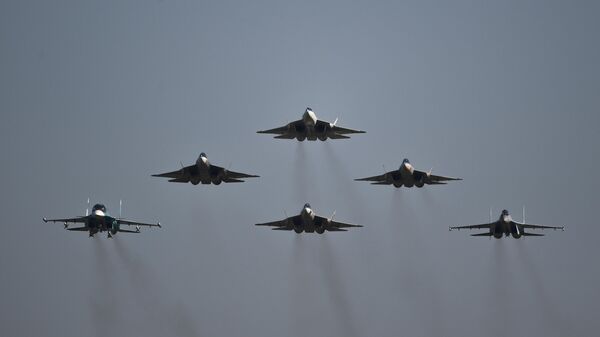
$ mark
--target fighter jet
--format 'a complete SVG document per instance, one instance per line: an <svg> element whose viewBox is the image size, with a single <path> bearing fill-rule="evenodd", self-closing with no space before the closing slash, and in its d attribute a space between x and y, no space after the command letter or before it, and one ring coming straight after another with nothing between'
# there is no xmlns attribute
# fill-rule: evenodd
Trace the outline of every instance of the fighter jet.
<svg viewBox="0 0 600 337"><path fill-rule="evenodd" d="M472 229L487 229L490 231L476 234L470 234L473 236L493 237L499 239L506 236L512 235L513 238L518 239L524 236L544 236L544 234L531 233L525 232L525 229L543 229L564 230L564 226L550 226L527 224L524 219L522 223L514 221L507 210L503 210L500 217L497 221L485 224L449 227L449 230Z"/></svg>
<svg viewBox="0 0 600 337"><path fill-rule="evenodd" d="M310 141L314 141L318 139L324 142L327 138L336 139L344 139L351 138L346 134L365 133L365 131L355 130L345 128L337 126L337 119L332 123L317 119L316 115L310 107L307 107L301 119L287 124L286 126L257 132L263 134L277 134L274 138L281 139L292 139L296 138L299 141L309 140Z"/></svg>
<svg viewBox="0 0 600 337"><path fill-rule="evenodd" d="M187 183L191 182L194 186L200 183L205 184L213 184L218 185L222 182L231 183L245 182L241 178L247 178L260 177L257 175L253 175L231 171L215 165L213 165L209 162L205 153L201 153L194 165L183 167L179 170L161 174L151 175L155 177L163 177L170 178L169 182Z"/></svg>
<svg viewBox="0 0 600 337"><path fill-rule="evenodd" d="M97 233L107 231L108 233L108 238L112 238L112 236L120 232L129 233L140 233L140 226L155 227L161 227L160 223L151 224L133 221L120 218L114 218L108 214L104 205L100 204L97 204L93 206L91 214L86 211L86 215L71 218L51 219L43 218L43 222L60 222L64 223L64 228L71 231L89 232L89 237L93 237ZM123 225L130 226L136 226L136 230L128 230L119 228ZM84 225L81 227L69 228L69 223L80 223Z"/></svg>
<svg viewBox="0 0 600 337"><path fill-rule="evenodd" d="M440 185L447 184L446 181L463 180L460 178L456 178L433 175L431 174L431 170L428 172L418 171L413 168L408 159L404 159L399 169L394 171L387 172L382 175L364 178L356 179L356 181L369 181L374 185L393 185L397 188L404 186L409 188L415 186L420 188L427 184L428 185Z"/></svg>
<svg viewBox="0 0 600 337"><path fill-rule="evenodd" d="M298 234L303 232L310 233L315 232L322 235L326 231L346 231L348 230L343 228L360 227L364 227L361 225L355 225L334 221L335 211L330 218L326 218L316 215L307 202L302 209L299 215L288 217L282 220L260 224L256 224L256 226L265 226L274 227L273 230L289 231L293 230Z"/></svg>

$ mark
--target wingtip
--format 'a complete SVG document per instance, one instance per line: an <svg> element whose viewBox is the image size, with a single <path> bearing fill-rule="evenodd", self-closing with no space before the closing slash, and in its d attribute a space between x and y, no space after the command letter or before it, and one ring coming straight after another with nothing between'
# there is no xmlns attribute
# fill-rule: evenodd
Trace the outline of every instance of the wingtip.
<svg viewBox="0 0 600 337"><path fill-rule="evenodd" d="M43 220L44 223L47 223L48 222L47 218L44 217Z"/></svg>
<svg viewBox="0 0 600 337"><path fill-rule="evenodd" d="M159 228L162 228L162 226L160 222L158 222L157 225Z"/></svg>

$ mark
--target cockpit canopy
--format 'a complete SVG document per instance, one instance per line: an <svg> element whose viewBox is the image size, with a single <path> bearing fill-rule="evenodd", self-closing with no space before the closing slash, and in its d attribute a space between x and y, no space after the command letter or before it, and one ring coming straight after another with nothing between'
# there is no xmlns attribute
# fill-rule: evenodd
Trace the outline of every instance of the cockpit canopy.
<svg viewBox="0 0 600 337"><path fill-rule="evenodd" d="M104 213L106 213L106 207L104 205L100 204L95 204L93 207L92 211L95 211L99 210L103 212Z"/></svg>
<svg viewBox="0 0 600 337"><path fill-rule="evenodd" d="M200 157L207 157L205 153L203 151L200 155Z"/></svg>
<svg viewBox="0 0 600 337"><path fill-rule="evenodd" d="M510 213L506 210L503 210L502 213L503 216L508 216L509 214Z"/></svg>
<svg viewBox="0 0 600 337"><path fill-rule="evenodd" d="M311 207L309 203L306 203L304 206L304 208L309 208L310 210Z"/></svg>

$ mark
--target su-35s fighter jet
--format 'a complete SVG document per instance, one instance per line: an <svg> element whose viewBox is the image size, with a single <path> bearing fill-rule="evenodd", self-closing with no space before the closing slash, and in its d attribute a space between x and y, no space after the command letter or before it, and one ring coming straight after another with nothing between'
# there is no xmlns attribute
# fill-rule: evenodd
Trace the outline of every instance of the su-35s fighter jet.
<svg viewBox="0 0 600 337"><path fill-rule="evenodd" d="M324 142L327 138L336 139L345 139L350 138L347 134L365 133L365 131L356 130L340 127L336 125L337 119L332 123L318 119L316 115L310 107L307 107L301 119L287 124L287 125L277 128L256 132L263 134L277 134L274 138L281 139L292 139L296 138L299 141L309 140L310 141L314 141L318 139Z"/></svg>
<svg viewBox="0 0 600 337"><path fill-rule="evenodd" d="M187 183L191 182L194 186L200 183L205 184L213 184L218 185L222 182L229 183L237 183L244 182L243 178L252 178L260 176L234 172L212 164L209 162L205 153L201 153L194 165L183 167L179 170L161 174L151 175L155 177L163 177L170 178L169 182Z"/></svg>
<svg viewBox="0 0 600 337"><path fill-rule="evenodd" d="M426 172L415 170L408 159L404 159L399 169L394 171L387 172L382 175L364 178L354 179L357 181L369 181L374 185L393 185L397 188L404 186L409 188L415 186L419 188L423 187L425 185L441 185L446 184L446 181L463 180L460 178L456 178L440 176L431 174L431 171Z"/></svg>
<svg viewBox="0 0 600 337"><path fill-rule="evenodd" d="M361 225L350 224L334 221L335 211L330 218L326 218L316 215L307 202L302 209L299 215L293 216L282 220L260 224L256 224L256 226L265 226L274 227L273 230L289 231L293 230L297 233L303 233L301 232L311 233L315 232L322 235L326 231L348 231L344 228L359 227L364 227Z"/></svg>
<svg viewBox="0 0 600 337"><path fill-rule="evenodd" d="M93 206L91 214L86 211L86 216L82 216L70 218L54 219L49 219L43 218L44 222L63 222L65 229L72 231L89 232L89 237L93 237L95 233L107 231L108 233L108 239L119 232L130 233L140 233L140 227L144 226L149 227L161 227L160 223L152 224L133 221L120 218L114 218L108 214L104 205L100 204L97 204ZM84 225L80 227L69 228L69 223L80 223ZM131 226L136 226L135 230L120 229L122 225Z"/></svg>
<svg viewBox="0 0 600 337"><path fill-rule="evenodd" d="M524 236L544 236L544 234L531 233L525 232L525 229L543 229L564 230L564 226L550 226L527 224L524 219L522 223L514 221L507 210L503 210L500 217L497 221L485 224L449 227L449 230L472 229L487 229L487 232L470 235L473 236L493 237L499 239L506 236L512 235L513 238L518 239Z"/></svg>

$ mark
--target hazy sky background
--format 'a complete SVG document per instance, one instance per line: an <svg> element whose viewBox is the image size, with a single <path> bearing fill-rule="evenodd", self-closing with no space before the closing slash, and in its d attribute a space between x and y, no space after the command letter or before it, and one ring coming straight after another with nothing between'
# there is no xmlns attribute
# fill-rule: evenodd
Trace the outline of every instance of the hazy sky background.
<svg viewBox="0 0 600 337"><path fill-rule="evenodd" d="M0 237L0 334L6 336L516 336L589 336L600 330L600 277L597 218L598 197L600 78L600 3L593 1L305 1L292 3L277 1L4 1L0 3L0 119L2 233ZM118 214L118 199L124 199L123 216L136 220L163 222L164 228L107 240L104 234L90 240L86 234L64 231L61 224L44 224L41 218L83 215L88 197ZM486 222L492 205L495 219L505 207L519 220L523 204L530 222L568 226L565 232L548 232L541 238L491 240L467 236L469 232L448 232L448 226ZM276 140L254 132L298 119L307 105L321 118L368 132L346 141L304 142ZM262 176L242 184L199 186L172 184L149 175L191 164L203 150L215 164ZM325 217L337 209L337 220L364 224L365 228L319 236L272 231L252 225L297 213L306 201ZM465 179L448 185L408 190L351 181L397 168L405 156L418 168Z"/></svg>

